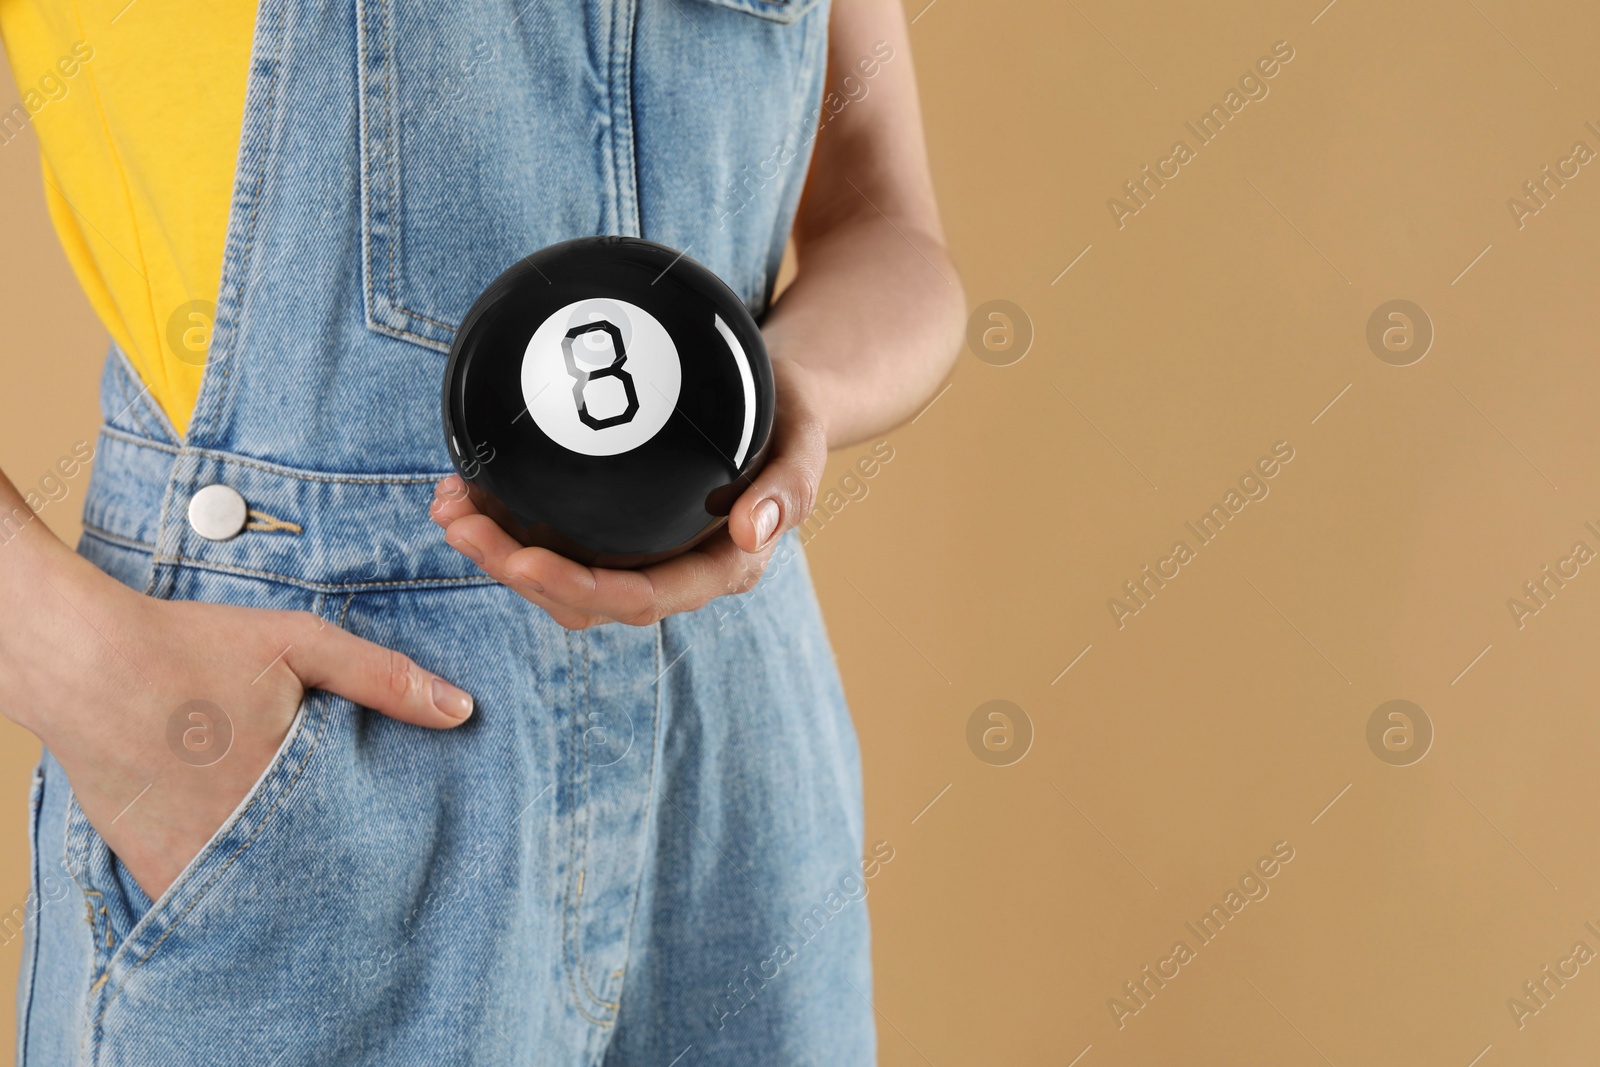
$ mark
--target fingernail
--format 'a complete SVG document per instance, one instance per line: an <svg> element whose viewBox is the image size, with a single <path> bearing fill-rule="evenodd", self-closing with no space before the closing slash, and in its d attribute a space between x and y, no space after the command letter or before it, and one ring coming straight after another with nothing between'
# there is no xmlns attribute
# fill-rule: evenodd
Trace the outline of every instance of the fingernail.
<svg viewBox="0 0 1600 1067"><path fill-rule="evenodd" d="M451 475L436 484L434 501L429 510L441 507L446 503L459 501L466 498L468 494L464 481L457 475Z"/></svg>
<svg viewBox="0 0 1600 1067"><path fill-rule="evenodd" d="M473 712L473 701L470 695L438 677L434 677L432 685L433 702L438 710L447 716L458 721L466 719Z"/></svg>
<svg viewBox="0 0 1600 1067"><path fill-rule="evenodd" d="M472 542L466 538L458 536L448 542L454 547L475 562L481 563L484 557L482 551Z"/></svg>
<svg viewBox="0 0 1600 1067"><path fill-rule="evenodd" d="M757 549L764 548L778 526L780 515L780 508L776 500L769 498L760 502L754 510L753 517L756 535Z"/></svg>

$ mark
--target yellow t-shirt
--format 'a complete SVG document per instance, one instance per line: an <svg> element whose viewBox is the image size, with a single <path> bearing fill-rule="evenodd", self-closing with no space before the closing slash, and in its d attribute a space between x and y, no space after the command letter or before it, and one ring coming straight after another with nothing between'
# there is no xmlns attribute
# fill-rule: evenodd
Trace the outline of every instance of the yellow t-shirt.
<svg viewBox="0 0 1600 1067"><path fill-rule="evenodd" d="M38 137L48 209L64 250L95 311L179 432L185 433L198 393L218 288L242 118L255 5L231 0L200 4L181 0L0 0L0 31L22 99L10 108L0 103L0 146L31 133Z"/></svg>

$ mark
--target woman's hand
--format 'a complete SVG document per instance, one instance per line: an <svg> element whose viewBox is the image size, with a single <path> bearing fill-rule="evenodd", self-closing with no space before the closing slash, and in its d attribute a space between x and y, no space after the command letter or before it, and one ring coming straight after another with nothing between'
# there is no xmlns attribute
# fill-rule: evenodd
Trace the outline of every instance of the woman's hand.
<svg viewBox="0 0 1600 1067"><path fill-rule="evenodd" d="M827 450L874 437L924 408L956 358L965 330L965 298L944 242L928 166L904 12L897 0L835 2L829 19L828 85L871 84L871 98L828 115L815 147L792 233L799 270L761 319L761 329L777 375L777 411L772 455L755 482L734 504L727 527L685 554L639 571L588 568L542 548L525 548L474 507L456 476L440 482L430 513L451 543L491 576L546 610L559 623L575 630L609 620L645 626L673 613L697 609L717 597L750 589L763 572L778 534L804 521L812 509Z"/></svg>
<svg viewBox="0 0 1600 1067"><path fill-rule="evenodd" d="M483 571L546 610L557 623L574 630L613 620L643 627L674 613L696 610L719 596L748 591L760 578L779 536L809 516L826 459L827 431L811 373L791 361L775 358L776 404L772 444L767 464L731 508L727 526L684 554L639 570L589 568L541 547L524 547L474 506L456 475L439 482L430 512L451 545L474 561Z"/></svg>
<svg viewBox="0 0 1600 1067"><path fill-rule="evenodd" d="M419 668L404 656L355 637L311 614L152 599L117 583L39 529L4 547L6 594L29 608L0 614L0 705L11 719L38 735L64 769L87 818L152 901L160 896L225 821L264 771L284 739L307 689L323 688L402 721L436 729L457 725L470 715L473 701L466 693ZM23 567L23 552L36 553L35 566Z"/></svg>

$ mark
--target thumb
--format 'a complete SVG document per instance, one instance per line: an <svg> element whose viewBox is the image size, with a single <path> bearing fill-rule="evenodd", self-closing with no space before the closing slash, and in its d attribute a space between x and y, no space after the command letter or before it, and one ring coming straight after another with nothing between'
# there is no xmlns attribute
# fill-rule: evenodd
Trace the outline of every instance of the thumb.
<svg viewBox="0 0 1600 1067"><path fill-rule="evenodd" d="M796 397L784 410L780 410L773 436L771 457L750 486L739 498L729 514L729 533L736 545L747 553L758 552L771 545L778 535L804 521L814 506L821 476L827 457L826 431L820 419Z"/></svg>
<svg viewBox="0 0 1600 1067"><path fill-rule="evenodd" d="M291 644L283 659L306 687L326 690L400 721L429 728L449 728L460 724L471 715L474 705L471 695L425 670L404 655L355 636L335 626L325 625Z"/></svg>

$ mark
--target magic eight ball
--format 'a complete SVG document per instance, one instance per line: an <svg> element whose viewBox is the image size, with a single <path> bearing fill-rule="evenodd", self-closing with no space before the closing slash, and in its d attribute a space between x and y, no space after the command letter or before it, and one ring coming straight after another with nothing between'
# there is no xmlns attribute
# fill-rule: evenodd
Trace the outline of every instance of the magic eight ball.
<svg viewBox="0 0 1600 1067"><path fill-rule="evenodd" d="M757 325L738 296L710 270L673 248L636 238L608 236L567 241L538 251L507 270L476 301L454 338L443 385L443 424L453 461L477 507L523 544L541 546L593 567L638 567L681 553L722 526L733 503L765 462L773 421L774 387L771 364Z"/></svg>

